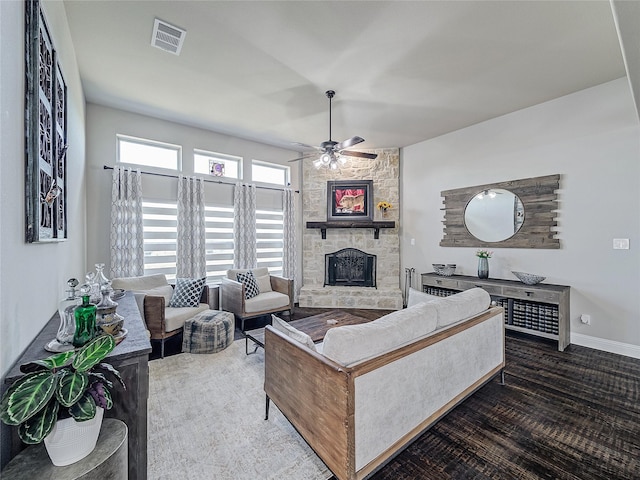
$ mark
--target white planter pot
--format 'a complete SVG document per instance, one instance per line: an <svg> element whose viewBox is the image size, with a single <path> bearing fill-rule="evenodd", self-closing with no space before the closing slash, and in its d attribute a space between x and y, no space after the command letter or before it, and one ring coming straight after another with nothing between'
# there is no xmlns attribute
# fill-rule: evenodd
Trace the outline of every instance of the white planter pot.
<svg viewBox="0 0 640 480"><path fill-rule="evenodd" d="M69 465L78 461L90 454L96 446L102 423L104 410L97 406L97 412L93 419L82 422L78 422L72 418L68 418L57 421L52 431L44 440L45 446L48 454L52 462L55 466L64 466Z"/></svg>

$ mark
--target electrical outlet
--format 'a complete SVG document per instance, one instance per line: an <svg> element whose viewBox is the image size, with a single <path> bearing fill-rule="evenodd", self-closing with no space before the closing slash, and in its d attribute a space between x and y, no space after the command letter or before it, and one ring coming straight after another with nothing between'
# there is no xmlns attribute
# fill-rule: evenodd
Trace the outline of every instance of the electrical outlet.
<svg viewBox="0 0 640 480"><path fill-rule="evenodd" d="M415 238L412 238L410 241L410 245L415 246Z"/></svg>
<svg viewBox="0 0 640 480"><path fill-rule="evenodd" d="M629 249L629 239L627 238L614 238L613 241L613 249Z"/></svg>
<svg viewBox="0 0 640 480"><path fill-rule="evenodd" d="M591 325L591 319L590 315L586 314L582 314L580 317L581 322L586 325Z"/></svg>

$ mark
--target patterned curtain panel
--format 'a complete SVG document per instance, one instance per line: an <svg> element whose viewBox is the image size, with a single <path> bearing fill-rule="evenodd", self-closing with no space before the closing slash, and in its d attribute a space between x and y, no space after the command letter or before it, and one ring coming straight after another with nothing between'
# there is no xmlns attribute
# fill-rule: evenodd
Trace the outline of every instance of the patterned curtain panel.
<svg viewBox="0 0 640 480"><path fill-rule="evenodd" d="M142 215L142 189L141 174L139 168L132 172L132 169L118 166L113 169L110 247L111 278L142 276L144 272L143 220Z"/></svg>
<svg viewBox="0 0 640 480"><path fill-rule="evenodd" d="M206 254L204 181L200 178L179 176L178 183L177 221L176 273L178 278L201 278L206 277Z"/></svg>
<svg viewBox="0 0 640 480"><path fill-rule="evenodd" d="M297 301L296 257L297 257L296 236L294 190L284 188L283 195L283 276L294 280L294 300Z"/></svg>
<svg viewBox="0 0 640 480"><path fill-rule="evenodd" d="M255 268L257 264L256 231L256 189L255 185L244 185L239 182L235 184L234 193L234 269L248 269Z"/></svg>

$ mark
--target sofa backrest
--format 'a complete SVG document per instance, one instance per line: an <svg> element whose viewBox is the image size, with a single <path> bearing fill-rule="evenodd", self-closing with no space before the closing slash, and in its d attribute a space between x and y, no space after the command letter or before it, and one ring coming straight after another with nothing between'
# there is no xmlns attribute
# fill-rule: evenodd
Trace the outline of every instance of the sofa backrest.
<svg viewBox="0 0 640 480"><path fill-rule="evenodd" d="M169 285L164 274L155 274L153 275L134 277L113 278L112 283L112 287L118 289L122 289L130 291L145 291L164 286Z"/></svg>
<svg viewBox="0 0 640 480"><path fill-rule="evenodd" d="M245 273L252 270L255 278L269 275L268 268L266 267L258 267L260 268L248 269L231 269L227 271L227 278L232 280L237 281L237 273Z"/></svg>
<svg viewBox="0 0 640 480"><path fill-rule="evenodd" d="M372 322L356 325L337 327L329 330L325 336L323 344L323 355L344 366L349 366L393 350L431 333L435 330L469 318L486 310L490 305L490 295L482 288L475 288L448 297L438 298L425 302L418 303L405 309L390 313Z"/></svg>

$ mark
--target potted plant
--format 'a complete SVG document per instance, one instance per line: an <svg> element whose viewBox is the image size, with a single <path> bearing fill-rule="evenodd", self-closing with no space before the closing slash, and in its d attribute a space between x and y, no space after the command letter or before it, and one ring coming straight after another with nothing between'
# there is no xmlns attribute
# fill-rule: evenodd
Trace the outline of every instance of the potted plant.
<svg viewBox="0 0 640 480"><path fill-rule="evenodd" d="M93 450L100 429L103 411L111 408L113 404L110 389L114 384L106 378L106 374L110 373L126 388L118 371L111 364L101 362L115 347L115 341L111 335L102 335L95 338L78 350L65 352L22 365L20 369L25 375L16 380L6 392L0 401L0 420L9 425L18 426L18 434L25 444L36 444L45 440L45 445L54 465L67 465L81 459ZM57 448L48 436L59 437L63 430L72 429L80 425L80 434L71 432L69 437L79 440L81 445L71 448L68 455L63 453L63 457L58 457ZM97 423L97 432L89 433L86 427L90 423ZM64 423L64 427L57 426Z"/></svg>

